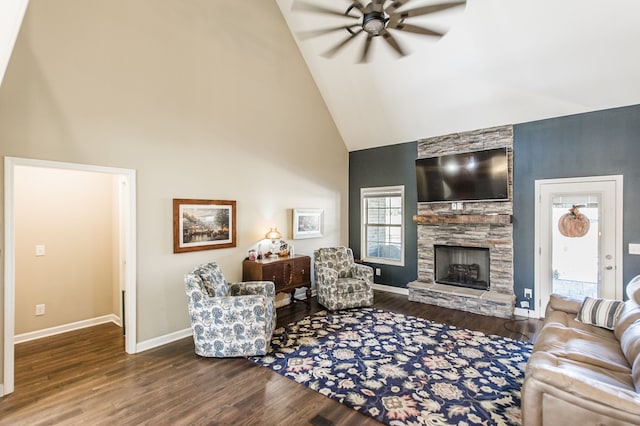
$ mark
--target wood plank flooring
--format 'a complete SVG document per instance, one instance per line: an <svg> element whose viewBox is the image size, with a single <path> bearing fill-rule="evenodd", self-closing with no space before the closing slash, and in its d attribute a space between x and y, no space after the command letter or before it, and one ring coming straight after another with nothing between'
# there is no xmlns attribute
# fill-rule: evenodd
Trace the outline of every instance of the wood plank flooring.
<svg viewBox="0 0 640 426"><path fill-rule="evenodd" d="M110 323L16 345L15 393L0 399L0 425L220 425L313 425L317 426L362 425L379 425L376 421L245 359L206 359L195 356L192 337L186 338L158 348L134 355L126 354L120 328ZM406 296L376 291L374 307L525 341L533 340L542 325L541 321L532 319L506 320L467 313L409 301ZM303 301L278 309L278 326L284 326L322 308L313 298L309 311Z"/></svg>

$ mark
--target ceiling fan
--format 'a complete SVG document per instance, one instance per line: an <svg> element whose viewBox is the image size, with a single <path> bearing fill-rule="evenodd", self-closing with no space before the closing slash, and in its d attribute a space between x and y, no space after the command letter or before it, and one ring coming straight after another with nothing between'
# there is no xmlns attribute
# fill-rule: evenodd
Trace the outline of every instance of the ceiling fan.
<svg viewBox="0 0 640 426"><path fill-rule="evenodd" d="M345 31L349 34L345 39L325 52L323 56L332 57L361 34L365 37L361 55L360 62L367 62L372 40L379 37L387 43L398 55L403 56L407 54L394 37L392 31L401 31L436 37L442 37L444 33L418 25L414 25L404 22L408 18L426 15L464 5L466 1L458 1L421 6L410 9L402 8L411 0L373 0L366 4L361 0L348 0L350 4L344 12L334 10L300 0L295 2L292 9L348 18L357 22L344 25L299 33L300 38L305 39L330 33L336 31Z"/></svg>

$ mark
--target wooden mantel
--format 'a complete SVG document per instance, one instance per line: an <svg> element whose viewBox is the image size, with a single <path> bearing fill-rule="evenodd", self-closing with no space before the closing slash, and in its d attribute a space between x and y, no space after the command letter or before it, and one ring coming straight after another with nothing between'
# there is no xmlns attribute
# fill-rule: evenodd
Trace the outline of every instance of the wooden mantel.
<svg viewBox="0 0 640 426"><path fill-rule="evenodd" d="M414 222L421 224L489 224L508 225L512 223L512 215L508 214L469 214L447 215L439 215L414 215L413 218Z"/></svg>

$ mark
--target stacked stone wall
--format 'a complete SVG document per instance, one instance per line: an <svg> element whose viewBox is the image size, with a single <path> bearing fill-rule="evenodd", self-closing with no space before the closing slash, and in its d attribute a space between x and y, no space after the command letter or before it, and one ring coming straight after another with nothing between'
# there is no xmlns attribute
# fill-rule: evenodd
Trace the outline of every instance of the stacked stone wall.
<svg viewBox="0 0 640 426"><path fill-rule="evenodd" d="M418 223L418 281L409 284L409 299L426 303L482 314L503 317L509 317L513 315L515 300L513 288L513 227L511 223L447 223L447 219L453 215L511 215L513 211L513 126L503 126L493 128L453 134L418 141L418 158L422 158L496 148L506 147L509 155L509 201L464 202L462 210L452 210L452 203L418 203L418 216L441 216L439 223ZM434 248L435 244L490 248L490 287L489 291L460 289L454 286L436 285L434 281Z"/></svg>

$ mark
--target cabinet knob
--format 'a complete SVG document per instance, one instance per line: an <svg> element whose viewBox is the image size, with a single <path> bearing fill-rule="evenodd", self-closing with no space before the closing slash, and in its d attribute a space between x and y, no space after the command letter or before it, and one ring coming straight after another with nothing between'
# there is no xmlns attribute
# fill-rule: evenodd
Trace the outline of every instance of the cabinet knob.
<svg viewBox="0 0 640 426"><path fill-rule="evenodd" d="M303 275L305 274L305 270L303 268L301 271L302 276Z"/></svg>
<svg viewBox="0 0 640 426"><path fill-rule="evenodd" d="M272 278L273 283L274 282L276 281L276 277L274 275Z"/></svg>

